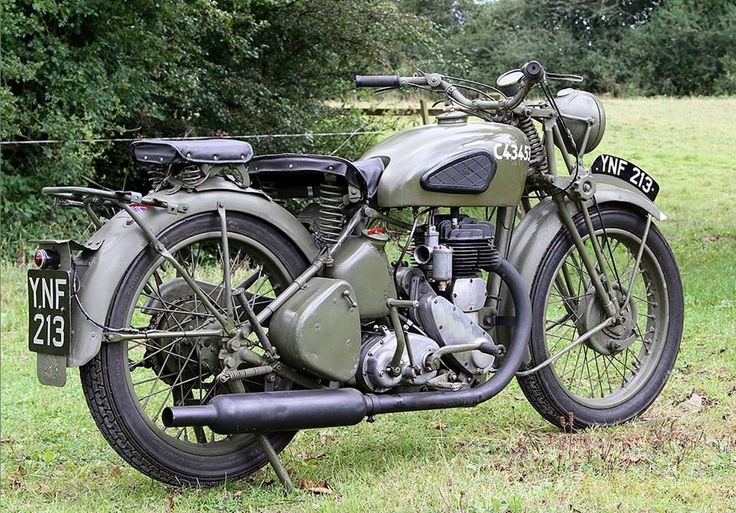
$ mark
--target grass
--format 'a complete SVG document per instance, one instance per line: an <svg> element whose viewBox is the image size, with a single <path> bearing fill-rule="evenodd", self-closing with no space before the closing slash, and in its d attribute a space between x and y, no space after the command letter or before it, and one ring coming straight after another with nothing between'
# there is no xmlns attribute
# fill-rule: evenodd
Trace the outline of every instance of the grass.
<svg viewBox="0 0 736 513"><path fill-rule="evenodd" d="M540 419L514 383L496 398L478 408L382 416L373 424L302 432L282 455L295 481L326 482L332 493L316 496L304 490L285 499L271 469L262 470L250 479L207 490L169 488L147 478L124 463L103 440L87 411L75 371L69 370L69 384L63 389L45 388L36 381L34 357L26 351L27 317L24 269L2 266L2 374L1 395L2 511L325 511L434 511L438 512L563 511L736 511L736 184L733 143L736 138L736 99L642 99L606 101L608 130L600 151L625 156L653 174L663 188L657 203L671 218L661 225L679 261L685 285L686 321L682 350L674 372L661 397L641 419L619 427L566 434Z"/></svg>

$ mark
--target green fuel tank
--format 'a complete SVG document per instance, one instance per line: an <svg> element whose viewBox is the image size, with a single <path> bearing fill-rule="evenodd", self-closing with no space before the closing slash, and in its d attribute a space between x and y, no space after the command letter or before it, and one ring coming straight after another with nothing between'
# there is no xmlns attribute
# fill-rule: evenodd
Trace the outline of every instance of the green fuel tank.
<svg viewBox="0 0 736 513"><path fill-rule="evenodd" d="M402 131L391 136L372 147L362 158L380 157L386 166L377 189L377 206L382 207L432 206L441 207L466 206L516 206L521 198L529 166L531 151L526 135L517 128L498 123L486 122L468 123L464 114L457 112L453 116L441 115L436 125L427 125Z"/></svg>

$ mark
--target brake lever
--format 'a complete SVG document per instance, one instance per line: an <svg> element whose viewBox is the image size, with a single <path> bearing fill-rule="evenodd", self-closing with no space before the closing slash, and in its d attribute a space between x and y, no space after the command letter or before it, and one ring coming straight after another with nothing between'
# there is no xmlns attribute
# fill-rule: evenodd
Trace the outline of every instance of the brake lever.
<svg viewBox="0 0 736 513"><path fill-rule="evenodd" d="M578 75L547 72L546 75L547 78L552 80L565 81L575 83L579 83L584 81L583 77Z"/></svg>
<svg viewBox="0 0 736 513"><path fill-rule="evenodd" d="M401 88L399 87L384 87L373 90L375 95L383 94L394 91L395 91Z"/></svg>

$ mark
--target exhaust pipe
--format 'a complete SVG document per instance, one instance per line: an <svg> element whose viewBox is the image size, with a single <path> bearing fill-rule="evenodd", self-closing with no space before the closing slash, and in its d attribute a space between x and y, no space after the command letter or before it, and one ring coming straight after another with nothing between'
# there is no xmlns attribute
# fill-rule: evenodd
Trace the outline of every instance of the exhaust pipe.
<svg viewBox="0 0 736 513"><path fill-rule="evenodd" d="M529 296L521 277L514 267L501 258L494 270L508 287L513 299L515 310L514 330L507 354L500 370L486 382L474 388L456 392L448 391L377 395L364 393L352 388L305 390L217 395L207 405L166 407L162 413L163 424L168 427L208 426L217 433L224 434L269 432L352 425L359 423L366 417L386 413L475 406L498 394L514 377L522 362L530 335L532 314Z"/></svg>

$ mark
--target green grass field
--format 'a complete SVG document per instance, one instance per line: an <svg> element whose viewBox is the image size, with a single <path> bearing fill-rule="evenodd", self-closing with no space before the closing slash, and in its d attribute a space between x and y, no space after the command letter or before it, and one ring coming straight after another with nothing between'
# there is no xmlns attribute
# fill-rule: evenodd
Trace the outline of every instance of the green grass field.
<svg viewBox="0 0 736 513"><path fill-rule="evenodd" d="M685 285L686 321L682 351L666 390L644 417L621 427L566 434L542 421L514 384L480 408L382 416L373 424L302 432L282 455L293 479L326 484L331 493L316 495L304 490L285 498L270 468L262 470L249 480L205 490L171 488L152 481L124 463L100 436L82 398L76 370L69 370L69 382L64 389L45 388L35 380L35 357L26 350L27 317L24 269L2 266L2 386L1 391L2 511L268 511L418 511L455 512L548 511L736 511L736 174L733 143L736 138L736 99L645 99L606 101L608 130L600 151L628 157L656 177L663 189L657 203L671 218L660 225L678 257Z"/></svg>

